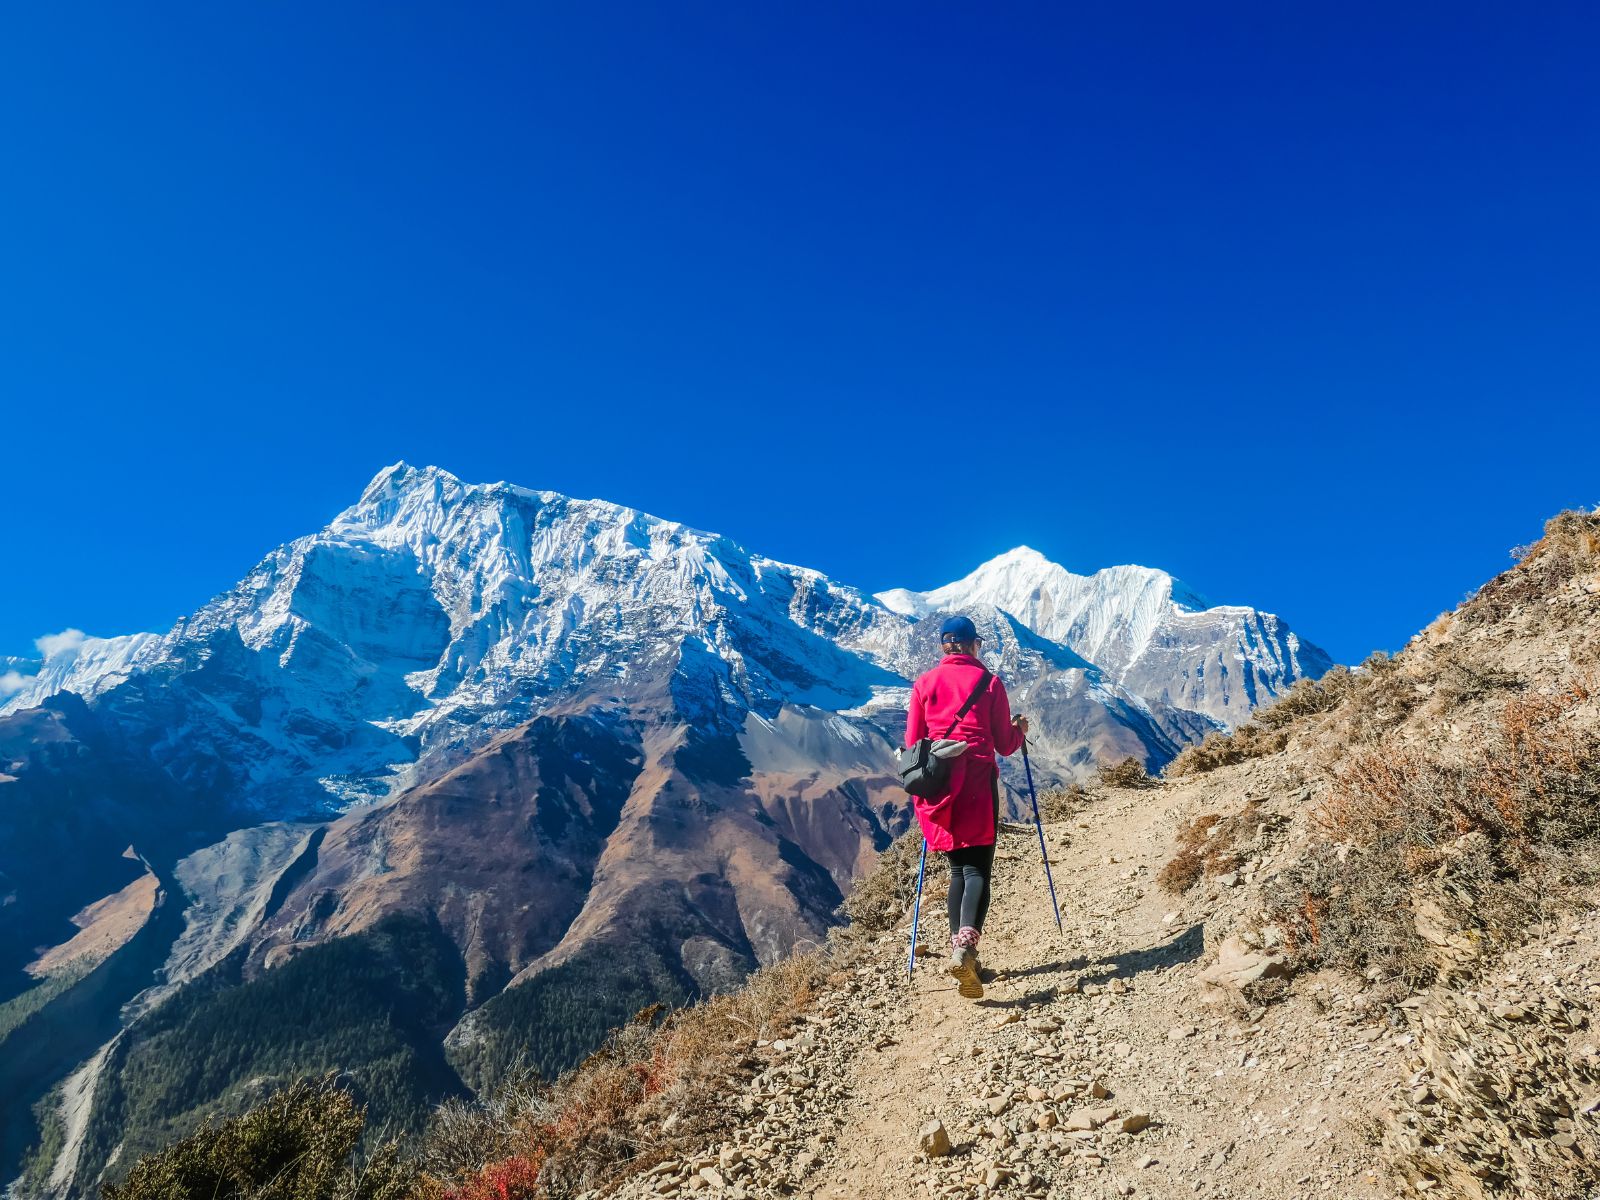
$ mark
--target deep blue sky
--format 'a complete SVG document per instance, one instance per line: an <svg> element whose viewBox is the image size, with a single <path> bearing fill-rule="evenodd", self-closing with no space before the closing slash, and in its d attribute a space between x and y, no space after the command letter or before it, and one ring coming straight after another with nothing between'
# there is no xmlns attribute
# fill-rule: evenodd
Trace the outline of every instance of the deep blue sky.
<svg viewBox="0 0 1600 1200"><path fill-rule="evenodd" d="M1490 574L1559 507L1600 502L1600 225L1600 11L1591 6L1193 4L1139 5L165 5L12 5L0 37L0 414L8 511L0 565L0 653L70 625L98 634L161 629L234 581L275 544L319 527L394 459L637 505L868 588L934 586L1023 541L1079 571L1130 560L1168 568L1214 599L1269 607L1346 661L1395 645Z"/></svg>

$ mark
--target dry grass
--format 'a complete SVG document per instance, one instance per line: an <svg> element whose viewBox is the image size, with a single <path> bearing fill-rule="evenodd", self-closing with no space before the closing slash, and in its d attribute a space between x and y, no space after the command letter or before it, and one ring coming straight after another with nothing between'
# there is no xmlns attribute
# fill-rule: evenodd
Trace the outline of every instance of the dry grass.
<svg viewBox="0 0 1600 1200"><path fill-rule="evenodd" d="M552 1085L526 1074L514 1076L488 1101L448 1103L436 1111L420 1151L426 1181L419 1200L527 1200L578 1195L646 1169L714 1131L727 1119L721 1103L751 1071L755 1041L782 1036L813 1003L817 988L853 954L857 935L890 929L905 917L913 900L922 839L916 824L884 851L874 869L859 881L842 907L851 924L822 949L796 954L751 976L740 989L671 1013L658 1027L659 1007L643 1011L630 1025L612 1035L605 1047ZM929 855L926 889L943 890L946 866L942 855Z"/></svg>
<svg viewBox="0 0 1600 1200"><path fill-rule="evenodd" d="M1281 729L1302 719L1330 710L1343 700L1355 687L1356 677L1347 667L1335 666L1318 679L1301 678L1281 697L1270 705L1255 711L1251 723L1270 729Z"/></svg>
<svg viewBox="0 0 1600 1200"><path fill-rule="evenodd" d="M1079 784L1074 784L1048 790L1039 796L1039 813L1042 824L1050 824L1071 820L1095 794Z"/></svg>
<svg viewBox="0 0 1600 1200"><path fill-rule="evenodd" d="M858 880L841 907L853 930L868 933L882 932L895 927L909 914L915 895L917 872L923 841L921 828L913 821L912 827L885 850L872 870ZM939 891L947 887L948 867L943 855L929 854L925 887Z"/></svg>
<svg viewBox="0 0 1600 1200"><path fill-rule="evenodd" d="M1230 734L1216 732L1208 733L1201 743L1187 747L1162 772L1167 779L1206 773L1219 768L1277 752L1287 745L1289 735L1286 730L1265 728L1252 721L1241 726Z"/></svg>
<svg viewBox="0 0 1600 1200"><path fill-rule="evenodd" d="M1157 874L1157 885L1174 895L1185 893L1204 877L1224 874L1239 868L1242 862L1239 851L1257 839L1268 820L1258 801L1251 800L1239 813L1226 817L1214 813L1202 815L1181 825L1177 837L1177 850L1173 857Z"/></svg>
<svg viewBox="0 0 1600 1200"><path fill-rule="evenodd" d="M1398 727L1427 699L1432 686L1423 676L1427 669L1414 661L1416 656L1392 655L1379 651L1369 656L1354 672L1356 679L1340 715L1345 721L1347 741L1359 741L1376 738Z"/></svg>
<svg viewBox="0 0 1600 1200"><path fill-rule="evenodd" d="M1600 844L1600 744L1592 713L1593 683L1579 678L1551 695L1515 695L1493 708L1458 742L1415 744L1389 738L1347 756L1332 774L1329 792L1311 815L1318 835L1305 859L1282 880L1271 900L1272 914L1293 946L1309 959L1423 983L1441 968L1475 957L1490 945L1506 944L1520 927L1559 901L1566 890L1595 877L1594 848Z"/></svg>
<svg viewBox="0 0 1600 1200"><path fill-rule="evenodd" d="M487 1103L451 1103L439 1108L423 1142L422 1158L427 1174L420 1195L425 1200L530 1200L534 1197L564 1197L607 1185L666 1158L690 1140L704 1136L725 1119L720 1105L735 1083L749 1074L755 1041L781 1036L812 1003L817 989L837 963L830 949L801 953L754 974L740 989L677 1011L656 1028L657 1009L647 1010L608 1040L607 1046L550 1086L520 1076Z"/></svg>
<svg viewBox="0 0 1600 1200"><path fill-rule="evenodd" d="M1312 817L1333 841L1370 843L1381 837L1403 836L1415 847L1436 847L1470 832L1482 831L1493 841L1524 849L1535 841L1572 842L1575 819L1587 831L1595 815L1585 811L1600 765L1593 761L1593 737L1566 719L1593 695L1591 683L1576 679L1558 694L1515 697L1505 702L1472 742L1466 763L1450 765L1436 751L1387 745L1350 756L1346 767L1335 775L1333 792Z"/></svg>
<svg viewBox="0 0 1600 1200"><path fill-rule="evenodd" d="M1502 690L1516 690L1524 687L1524 681L1519 675L1499 665L1469 656L1453 648L1440 656L1438 676L1433 686L1433 702L1442 710L1457 708Z"/></svg>

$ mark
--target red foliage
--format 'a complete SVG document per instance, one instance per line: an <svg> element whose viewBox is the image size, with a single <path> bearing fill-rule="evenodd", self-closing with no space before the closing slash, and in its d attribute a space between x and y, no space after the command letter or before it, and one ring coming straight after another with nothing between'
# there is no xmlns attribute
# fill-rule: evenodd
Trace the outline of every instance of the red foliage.
<svg viewBox="0 0 1600 1200"><path fill-rule="evenodd" d="M534 1200L538 1195L538 1177L543 1155L539 1154L535 1158L519 1155L485 1166L474 1179L446 1192L446 1200Z"/></svg>

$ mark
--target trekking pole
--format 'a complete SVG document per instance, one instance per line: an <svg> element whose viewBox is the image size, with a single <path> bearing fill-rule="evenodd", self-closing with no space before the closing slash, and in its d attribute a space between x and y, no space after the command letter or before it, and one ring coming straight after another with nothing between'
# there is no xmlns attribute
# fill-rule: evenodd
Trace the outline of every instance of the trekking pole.
<svg viewBox="0 0 1600 1200"><path fill-rule="evenodd" d="M1061 932L1062 924L1042 828L1042 823L1032 776L1026 737L1023 738L1022 752L1029 792L1046 876L1058 931Z"/></svg>
<svg viewBox="0 0 1600 1200"><path fill-rule="evenodd" d="M910 946L910 953L908 961L908 982L914 969L919 920L920 920L920 901L922 893L927 854L927 841L924 837L918 872Z"/></svg>

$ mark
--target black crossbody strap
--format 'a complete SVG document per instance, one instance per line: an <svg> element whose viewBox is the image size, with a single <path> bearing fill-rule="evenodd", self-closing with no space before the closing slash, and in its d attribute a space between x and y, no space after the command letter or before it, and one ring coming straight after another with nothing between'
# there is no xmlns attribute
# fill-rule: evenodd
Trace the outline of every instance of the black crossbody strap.
<svg viewBox="0 0 1600 1200"><path fill-rule="evenodd" d="M943 738L949 739L959 723L971 710L985 691L993 677L992 671L985 669L975 688L958 711Z"/></svg>

